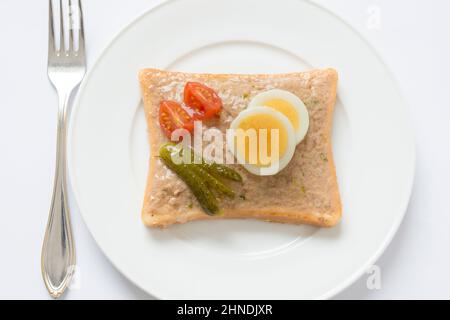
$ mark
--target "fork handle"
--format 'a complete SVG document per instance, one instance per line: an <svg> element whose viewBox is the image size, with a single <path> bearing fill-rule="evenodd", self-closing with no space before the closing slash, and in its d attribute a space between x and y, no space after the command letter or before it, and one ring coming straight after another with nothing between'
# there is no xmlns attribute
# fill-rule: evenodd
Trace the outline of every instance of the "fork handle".
<svg viewBox="0 0 450 320"><path fill-rule="evenodd" d="M57 298L61 296L70 283L75 267L75 251L70 222L67 192L66 158L67 112L67 107L71 92L68 92L63 94L59 94L59 100L57 134L57 148L56 167L52 200L49 216L45 233L42 251L41 262L42 275L46 286L50 294L53 298Z"/></svg>

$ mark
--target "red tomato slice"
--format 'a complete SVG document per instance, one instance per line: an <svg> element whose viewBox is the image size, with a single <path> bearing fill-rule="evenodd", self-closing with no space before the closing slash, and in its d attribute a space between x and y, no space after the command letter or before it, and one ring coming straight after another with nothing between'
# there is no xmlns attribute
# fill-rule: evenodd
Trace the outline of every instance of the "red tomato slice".
<svg viewBox="0 0 450 320"><path fill-rule="evenodd" d="M203 119L208 119L214 116L220 112L222 105L222 101L214 90L200 83L196 82L187 82L184 89L184 103L191 108L195 110L194 118L202 120Z"/></svg>
<svg viewBox="0 0 450 320"><path fill-rule="evenodd" d="M192 132L194 128L193 118L182 108L180 104L174 101L165 100L160 103L159 116L159 120L160 126L170 140L172 132L178 129L182 128Z"/></svg>

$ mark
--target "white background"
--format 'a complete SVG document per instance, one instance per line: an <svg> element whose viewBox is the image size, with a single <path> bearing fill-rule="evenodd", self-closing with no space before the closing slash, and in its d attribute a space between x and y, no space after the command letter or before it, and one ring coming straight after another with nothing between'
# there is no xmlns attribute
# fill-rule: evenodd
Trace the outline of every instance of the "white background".
<svg viewBox="0 0 450 320"><path fill-rule="evenodd" d="M367 274L336 297L344 299L450 298L450 151L450 39L450 1L444 0L315 0L344 19L362 34L379 52L397 79L409 106L416 135L417 153L417 171L412 196L407 214L394 240L377 263L381 270L381 290L367 290ZM40 274L40 251L51 197L55 157L57 97L46 75L48 5L46 0L0 0L0 252L0 298L44 299L49 298ZM126 280L109 262L100 250L87 230L75 205L72 200L72 218L77 250L78 266L76 284L64 298L71 299L146 299L152 298ZM161 1L157 0L84 0L85 24L87 37L88 61L90 66L113 36L134 18ZM378 10L381 17L379 28L370 27L371 18Z"/></svg>

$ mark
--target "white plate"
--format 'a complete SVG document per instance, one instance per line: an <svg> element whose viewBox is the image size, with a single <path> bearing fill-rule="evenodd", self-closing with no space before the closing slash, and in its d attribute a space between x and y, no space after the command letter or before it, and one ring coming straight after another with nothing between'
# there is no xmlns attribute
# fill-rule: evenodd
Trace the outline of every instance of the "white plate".
<svg viewBox="0 0 450 320"><path fill-rule="evenodd" d="M389 72L370 46L354 31L337 17L317 5L299 0L248 1L175 0L166 3L146 13L121 32L106 49L85 79L77 99L70 128L69 171L76 199L88 227L101 248L119 270L142 289L159 298L325 298L337 293L357 279L380 255L393 237L405 212L413 181L415 156L412 133L404 103ZM140 214L147 169L148 145L137 77L138 70L145 67L197 72L254 73L299 71L315 67L335 67L340 75L338 99L334 117L333 144L343 208L343 220L337 227L326 229L243 220L194 222L161 230L146 229L141 222Z"/></svg>

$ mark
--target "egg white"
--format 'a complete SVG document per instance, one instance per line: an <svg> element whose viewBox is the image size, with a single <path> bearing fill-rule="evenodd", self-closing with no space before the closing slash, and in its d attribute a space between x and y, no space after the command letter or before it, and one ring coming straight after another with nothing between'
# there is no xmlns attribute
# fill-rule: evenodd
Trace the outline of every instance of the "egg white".
<svg viewBox="0 0 450 320"><path fill-rule="evenodd" d="M257 94L251 101L248 108L253 108L259 106L264 106L267 101L273 100L277 99L286 101L290 104L296 109L298 116L299 128L296 130L294 129L296 140L296 144L300 143L306 135L309 127L309 114L307 109L305 105L301 99L297 96L289 91L278 89L272 89L267 91ZM271 108L270 106L267 107Z"/></svg>
<svg viewBox="0 0 450 320"><path fill-rule="evenodd" d="M282 170L290 161L294 155L296 143L294 129L291 122L289 120L284 114L269 107L261 106L256 106L251 108L250 108L243 111L233 120L230 126L231 130L227 130L226 138L228 147L230 151L236 158L238 163L244 166L244 168L253 174L262 176L273 175ZM239 128L239 124L247 117L256 115L265 114L272 116L281 122L287 133L287 140L286 149L283 155L280 155L279 161L271 164L270 166L259 166L255 164L250 164L245 161L245 156L235 149L235 140L233 131Z"/></svg>

